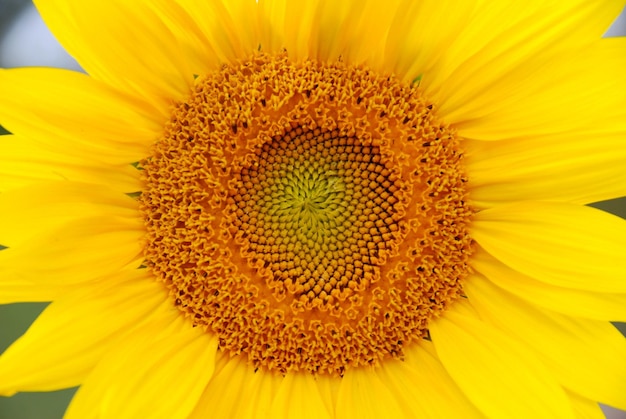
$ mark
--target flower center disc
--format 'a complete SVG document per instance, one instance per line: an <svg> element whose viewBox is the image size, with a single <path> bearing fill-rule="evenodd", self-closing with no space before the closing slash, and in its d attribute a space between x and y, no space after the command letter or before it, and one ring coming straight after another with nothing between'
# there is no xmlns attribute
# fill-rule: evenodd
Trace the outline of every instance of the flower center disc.
<svg viewBox="0 0 626 419"><path fill-rule="evenodd" d="M219 336L219 349L243 356L253 365L282 373L300 370L341 375L346 368L376 364L388 357L402 357L405 345L428 336L428 323L462 293L462 280L467 274L472 242L466 230L472 213L468 204L459 142L452 130L439 121L418 88L361 67L311 61L292 63L285 53L277 56L259 54L196 80L195 90L186 101L177 105L163 137L155 145L151 157L142 162L145 187L140 199L147 229L146 264L169 289L175 304L196 324Z"/></svg>

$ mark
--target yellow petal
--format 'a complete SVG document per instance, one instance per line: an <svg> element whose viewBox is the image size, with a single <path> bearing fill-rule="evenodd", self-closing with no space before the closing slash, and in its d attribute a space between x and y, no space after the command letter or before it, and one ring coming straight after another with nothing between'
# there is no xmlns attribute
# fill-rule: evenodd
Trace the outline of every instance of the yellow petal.
<svg viewBox="0 0 626 419"><path fill-rule="evenodd" d="M218 69L221 64L235 61L246 57L258 49L260 42L256 27L259 19L258 12L259 7L254 0L231 0L227 2L215 1L197 1L173 2L169 0L158 0L153 2L154 13L171 29L172 33L178 40L181 58L187 61L193 72L200 75Z"/></svg>
<svg viewBox="0 0 626 419"><path fill-rule="evenodd" d="M316 377L316 381L321 395L323 399L327 409L330 413L332 418L336 418L336 411L339 388L341 384L341 380L336 377L327 375L328 374L323 374Z"/></svg>
<svg viewBox="0 0 626 419"><path fill-rule="evenodd" d="M285 0L260 0L258 9L261 17L261 49L271 52L278 52L285 48L292 58L299 60L316 57L318 40L320 29L318 13L318 8L325 7L326 2L322 2L307 0L296 2ZM347 2L338 5L345 7Z"/></svg>
<svg viewBox="0 0 626 419"><path fill-rule="evenodd" d="M606 418L602 410L597 402L582 397L570 392L567 393L569 397L576 415L577 419L604 419Z"/></svg>
<svg viewBox="0 0 626 419"><path fill-rule="evenodd" d="M404 0L397 16L389 30L386 49L387 62L390 70L409 81L421 75L422 85L436 102L441 103L445 114L454 112L473 101L464 102L468 92L475 87L479 98L493 93L489 87L501 76L527 61L533 55L570 49L595 39L599 39L624 7L623 1L611 0L592 2L577 0L555 4L537 0L520 3L483 1L477 2L460 2L452 0L428 0L420 1Z"/></svg>
<svg viewBox="0 0 626 419"><path fill-rule="evenodd" d="M464 146L467 157L466 163L471 183L471 196L474 207L487 208L508 202L530 200L562 201L583 204L616 198L626 195L626 173L623 169L623 163L626 159L626 145L623 140L625 132L608 134L598 130L608 128L611 124L598 124L599 129L594 132L580 131L545 137L526 138L517 140L491 142L477 141L465 141Z"/></svg>
<svg viewBox="0 0 626 419"><path fill-rule="evenodd" d="M568 51L580 51L582 47L600 38L624 7L623 1L609 0L592 2L581 0L553 3L537 0L522 2L506 2L480 1L473 14L468 14L460 32L440 56L438 65L431 71L423 74L422 85L439 106L442 116L450 123L457 124L468 120L476 111L491 111L504 108L498 100L518 96L520 87L533 86L533 81L543 85L548 78L558 85L562 80L554 79L546 67L541 73L541 66L549 63L551 58ZM549 103L551 116L560 111ZM592 63L603 68L604 62ZM438 10L434 13L447 13L447 10ZM584 65L582 72L592 65ZM578 87L584 90L590 89L584 86Z"/></svg>
<svg viewBox="0 0 626 419"><path fill-rule="evenodd" d="M69 419L78 418L82 419L103 417L120 419L153 418L184 419L191 413L213 373L217 348L217 339L199 328L193 328L190 323L178 313L167 322L163 320L145 324L109 351L87 378L76 394L69 407L65 417Z"/></svg>
<svg viewBox="0 0 626 419"><path fill-rule="evenodd" d="M626 283L623 279L626 273L626 221L620 218L593 208L562 203L538 202L521 202L516 204L498 206L476 214L471 233L478 243L493 256L515 270L543 282L553 285L599 292L626 293Z"/></svg>
<svg viewBox="0 0 626 419"><path fill-rule="evenodd" d="M143 235L140 224L119 218L109 217L93 217L70 222L49 234L38 237L20 246L0 251L0 287L13 289L22 285L26 294L29 287L41 285L45 287L64 286L83 283L101 277L113 274L125 266L137 261L141 251L140 241Z"/></svg>
<svg viewBox="0 0 626 419"><path fill-rule="evenodd" d="M299 60L305 59L336 60L340 57L349 63L361 63L366 61L377 69L381 69L384 55L384 42L393 18L399 11L400 0L391 0L383 4L375 0L356 1L348 0L340 2L307 0L298 2L291 2L286 0L272 1L261 0L258 5L271 30L266 36L270 51L275 52L285 48L292 58ZM382 70L389 73L389 68Z"/></svg>
<svg viewBox="0 0 626 419"><path fill-rule="evenodd" d="M91 183L99 185L106 185L119 192L134 192L141 189L138 170L126 163L117 165L105 164L92 160L66 154L59 150L53 151L26 137L14 135L0 136L0 191L6 191L39 182L65 180Z"/></svg>
<svg viewBox="0 0 626 419"><path fill-rule="evenodd" d="M280 385L270 408L269 417L274 418L279 418L326 419L332 419L330 413L325 406L315 379L313 376L307 373L287 373Z"/></svg>
<svg viewBox="0 0 626 419"><path fill-rule="evenodd" d="M52 301L77 289L80 288L80 284L39 284L30 280L20 279L11 279L13 280L0 279L0 304L4 304L24 302L47 302Z"/></svg>
<svg viewBox="0 0 626 419"><path fill-rule="evenodd" d="M269 52L268 46L265 42L264 33L270 31L274 31L274 28L269 29L270 23L263 18L260 4L264 0L231 0L221 4L225 9L231 18L232 26L228 27L228 35L232 40L236 35L240 49L235 51L237 55L244 54L248 54L252 51L260 49ZM208 38L215 39L215 45L219 45L219 49L223 48L222 43L223 35L218 31L221 29L211 29L200 21L199 26L205 31L210 30L212 35ZM209 2L195 1L194 6L186 5L186 8L192 16L197 16L195 7L200 7Z"/></svg>
<svg viewBox="0 0 626 419"><path fill-rule="evenodd" d="M133 330L167 297L164 287L157 283L145 269L134 269L103 282L86 285L75 291L62 296L47 307L24 335L20 338L0 356L0 394L8 396L18 391L50 391L79 385L109 348Z"/></svg>
<svg viewBox="0 0 626 419"><path fill-rule="evenodd" d="M401 0L400 5L392 23L389 28L385 48L385 64L387 71L396 74L406 82L410 82L419 77L428 79L431 92L437 88L431 74L436 74L447 66L460 65L455 60L460 56L447 53L451 46L456 42L470 20L476 13L477 3L466 1L460 2L456 0Z"/></svg>
<svg viewBox="0 0 626 419"><path fill-rule="evenodd" d="M324 60L335 60L340 57L347 62L358 64L365 62L377 70L387 73L391 70L382 67L384 56L384 43L393 20L398 13L402 13L399 0L390 0L383 3L377 0L350 0L352 1L335 2L329 1L323 2L318 6L316 20L316 39L310 47L314 48L316 58ZM294 14L291 24L298 19Z"/></svg>
<svg viewBox="0 0 626 419"><path fill-rule="evenodd" d="M491 284L483 277L474 274L465 284L464 289L473 307L478 311L481 318L497 327L506 333L526 343L540 358L564 387L587 398L620 408L626 409L626 339L608 322L573 318L533 307Z"/></svg>
<svg viewBox="0 0 626 419"><path fill-rule="evenodd" d="M606 38L597 40L591 44L547 57L541 54L526 60L513 71L492 80L488 88L478 83L472 83L472 91L467 93L472 100L446 115L446 120L454 125L463 138L480 140L525 139L531 137L542 137L547 141L581 133L591 136L623 133L626 127L624 106L626 99L621 93L626 87L626 78L622 70L626 63L626 38ZM479 94L483 89L487 89L483 94Z"/></svg>
<svg viewBox="0 0 626 419"><path fill-rule="evenodd" d="M180 47L181 40L176 36L178 28L171 28L159 18L159 2L140 0L130 2L114 0L103 2L86 2L78 0L47 0L34 2L44 21L59 41L90 75L118 88L131 92L150 101L158 109L165 113L172 100L178 100L188 93L193 81L193 72L185 55L189 50Z"/></svg>
<svg viewBox="0 0 626 419"><path fill-rule="evenodd" d="M406 348L406 357L404 361L392 360L385 361L379 370L379 374L388 387L396 396L400 402L407 418L477 418L483 418L483 414L472 405L445 370L439 360L423 347L428 346L432 347L432 343L424 341ZM434 352L433 347L429 350Z"/></svg>
<svg viewBox="0 0 626 419"><path fill-rule="evenodd" d="M204 419L208 416L219 418L257 419L265 418L272 419L269 415L270 406L283 379L281 376L261 370L256 371L242 360L235 358L230 358L229 354L217 354L225 361L223 367L217 370L202 395L200 400L189 419Z"/></svg>
<svg viewBox="0 0 626 419"><path fill-rule="evenodd" d="M543 417L573 418L570 404L563 390L545 367L528 348L508 335L474 317L468 317L459 313L453 306L442 317L430 323L430 332L439 358L450 375L465 394L487 417L508 418L520 418ZM465 304L459 301L456 305Z"/></svg>
<svg viewBox="0 0 626 419"><path fill-rule="evenodd" d="M538 281L520 273L503 264L480 248L472 256L471 264L475 270L489 279L492 283L524 300L529 304L572 316L607 321L626 321L626 294L604 293L599 293L576 289L555 286L547 283Z"/></svg>
<svg viewBox="0 0 626 419"><path fill-rule="evenodd" d="M51 151L114 164L129 164L147 156L150 146L160 135L166 117L148 109L142 104L81 73L55 69L20 68L0 71L0 89L3 93L3 99L0 103L0 122L11 132L17 135L29 137Z"/></svg>
<svg viewBox="0 0 626 419"><path fill-rule="evenodd" d="M258 0L258 6L255 10L258 14L257 27L251 26L249 33L257 29L259 48L263 51L271 53L279 53L285 46L285 30L284 26L285 20L286 10L289 4L286 0ZM316 7L313 1L305 0L301 2L303 10L308 11L308 16L302 18L304 27L311 25L306 21L311 19ZM243 1L239 1L243 9L252 9L243 5ZM310 36L315 37L315 32L311 32Z"/></svg>
<svg viewBox="0 0 626 419"><path fill-rule="evenodd" d="M401 407L399 399L388 387L386 382L380 378L374 368L368 368L362 367L353 369L347 371L343 377L339 389L338 400L336 410L336 416L340 418L351 419L375 419L384 417L395 418L402 418L406 417Z"/></svg>
<svg viewBox="0 0 626 419"><path fill-rule="evenodd" d="M57 229L69 221L81 218L104 216L133 219L139 219L137 201L124 194L104 186L76 182L60 181L48 181L34 184L5 192L0 195L0 243L10 247L17 247L33 238Z"/></svg>

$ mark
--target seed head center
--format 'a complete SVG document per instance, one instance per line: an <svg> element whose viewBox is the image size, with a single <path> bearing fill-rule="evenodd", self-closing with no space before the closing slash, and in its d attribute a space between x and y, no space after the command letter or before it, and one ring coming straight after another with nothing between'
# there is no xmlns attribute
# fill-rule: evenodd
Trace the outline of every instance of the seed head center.
<svg viewBox="0 0 626 419"><path fill-rule="evenodd" d="M244 256L252 265L262 260L263 268L260 272L277 300L281 301L288 295L292 296L291 308L297 311L318 307L321 311L341 309L337 306L356 290L362 289L378 277L378 268L392 251L390 246L400 234L401 215L404 211L399 182L394 180L392 172L381 160L379 147L363 145L357 137L341 135L339 130L325 132L318 128L310 131L299 126L287 131L284 136L264 145L254 156L255 166L242 168L240 182L248 186L231 195L235 216L232 220L235 227L243 233L238 238Z"/></svg>
<svg viewBox="0 0 626 419"><path fill-rule="evenodd" d="M306 168L296 168L293 172L287 175L286 184L282 196L278 196L276 202L276 210L288 213L297 219L300 227L322 227L338 216L336 210L340 205L345 187L339 178L331 173L325 174Z"/></svg>

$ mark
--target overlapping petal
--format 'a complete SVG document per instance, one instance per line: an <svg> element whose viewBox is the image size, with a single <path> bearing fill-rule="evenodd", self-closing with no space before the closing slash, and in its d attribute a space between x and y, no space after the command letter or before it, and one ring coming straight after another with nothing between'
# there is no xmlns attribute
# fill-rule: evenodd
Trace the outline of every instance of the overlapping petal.
<svg viewBox="0 0 626 419"><path fill-rule="evenodd" d="M374 419L382 417L394 417L401 418L404 414L400 402L387 385L387 383L377 375L374 369L366 368L358 368L347 371L342 380L338 391L338 395L336 411L336 416L340 418L351 419Z"/></svg>
<svg viewBox="0 0 626 419"><path fill-rule="evenodd" d="M494 325L507 334L527 343L528 347L533 349L551 371L553 376L566 388L586 398L626 410L626 363L617 361L626 359L626 339L608 322L575 318L535 308L512 295L496 287L483 277L475 276L469 280L464 288L470 302L484 320Z"/></svg>
<svg viewBox="0 0 626 419"><path fill-rule="evenodd" d="M483 275L496 285L526 301L529 305L543 308L571 316L606 321L622 321L626 319L626 293L603 293L573 288L557 286L537 280L514 270L496 259L483 250L479 249L472 255L472 267L479 273Z"/></svg>
<svg viewBox="0 0 626 419"><path fill-rule="evenodd" d="M204 419L209 414L219 417L235 417L245 419L268 418L272 402L283 378L274 374L265 374L261 371L256 371L241 360L231 359L228 354L218 353L218 363L215 373L206 387L195 409L190 416L190 419ZM233 388L237 388L237 392L232 392Z"/></svg>
<svg viewBox="0 0 626 419"><path fill-rule="evenodd" d="M143 269L135 269L121 272L62 295L48 306L23 336L19 339L0 356L0 395L10 395L17 391L50 391L80 385L110 347L121 341L149 316L167 297L165 289L155 286L150 274Z"/></svg>
<svg viewBox="0 0 626 419"><path fill-rule="evenodd" d="M135 162L147 156L151 144L158 139L167 116L153 112L145 101L122 93L82 73L56 69L21 68L0 71L0 90L4 94L0 106L0 122L12 133L30 138L42 147L54 152L101 162L121 165Z"/></svg>
<svg viewBox="0 0 626 419"><path fill-rule="evenodd" d="M307 373L292 373L286 375L280 384L271 405L268 417L272 418L279 417L294 417L306 419L331 419L332 417L326 405L325 405L314 377Z"/></svg>
<svg viewBox="0 0 626 419"><path fill-rule="evenodd" d="M140 262L141 242L143 232L139 223L125 219L101 216L87 218L69 222L63 226L26 243L0 251L0 294L5 302L22 301L33 301L31 295L41 295L38 286L53 293L55 288L66 289L93 281L99 278L111 275L128 266L138 267Z"/></svg>
<svg viewBox="0 0 626 419"><path fill-rule="evenodd" d="M138 206L137 201L126 195L105 186L80 182L60 181L36 182L20 188L11 189L0 194L0 243L11 248L16 248L38 236L49 234L53 231L72 221L93 217L118 217L131 223L134 219L137 228L142 224L138 214Z"/></svg>
<svg viewBox="0 0 626 419"><path fill-rule="evenodd" d="M67 51L73 56L90 76L117 88L130 92L150 102L156 111L166 113L172 101L178 100L186 95L193 82L193 69L190 65L190 60L185 57L189 50L181 47L181 41L176 35L177 28L170 28L160 17L159 2L143 0L129 2L119 1L109 1L87 2L71 0L47 0L34 2L47 25Z"/></svg>
<svg viewBox="0 0 626 419"><path fill-rule="evenodd" d="M562 141L571 136L578 138L583 135L587 138L621 135L626 131L625 112L626 99L622 93L626 88L626 77L622 70L626 64L626 38L609 38L596 40L587 45L568 51L547 55L543 50L526 59L513 70L506 72L496 67L493 75L480 75L485 78L483 83L473 80L464 86L465 96L461 97L454 110L442 105L441 115L458 129L461 137L479 140L525 139L530 138ZM454 94L461 95L463 90Z"/></svg>
<svg viewBox="0 0 626 419"><path fill-rule="evenodd" d="M203 391L213 374L217 349L217 339L198 328L193 328L168 301L158 309L152 321L143 325L120 342L105 355L87 378L72 401L66 413L66 419L83 419L107 417L124 418L160 418L185 419L194 409Z"/></svg>
<svg viewBox="0 0 626 419"><path fill-rule="evenodd" d="M543 64L565 52L582 51L585 45L599 39L624 7L624 2L620 0L549 2L535 0L522 3L482 1L473 3L476 7L466 15L460 30L444 24L441 28L442 34L433 36L437 39L451 33L456 33L431 68L423 72L422 85L439 106L442 115L448 122L456 124L471 118L475 109L491 109L504 108L497 98L505 98L533 82L532 75L520 72L525 67ZM556 85L560 81L548 72L534 75L535 80L552 80ZM439 8L440 4L434 2L433 12L435 16L448 13L448 8ZM615 63L622 57L613 56L611 61L602 63L599 68ZM424 14L413 23L417 26L432 15ZM407 42L423 43L418 38ZM453 19L452 24L460 25L458 21ZM583 91L588 87L580 86Z"/></svg>
<svg viewBox="0 0 626 419"><path fill-rule="evenodd" d="M15 135L0 136L0 192L31 185L37 182L44 182L66 180L77 182L92 183L98 185L106 185L119 192L126 193L138 191L141 187L138 171L127 162L120 164L105 164L89 158L69 155L60 149L62 145L49 143L44 145L27 137ZM50 146L57 149L53 151Z"/></svg>
<svg viewBox="0 0 626 419"><path fill-rule="evenodd" d="M626 272L626 222L618 217L593 208L563 203L526 201L496 207L477 213L472 228L472 235L481 246L500 261L517 271L538 280L552 285L597 292L626 293L626 283L623 279Z"/></svg>
<svg viewBox="0 0 626 419"><path fill-rule="evenodd" d="M506 417L510 418L547 417L574 418L571 405L564 391L547 368L526 345L484 322L477 317L466 313L461 314L456 307L451 307L443 317L431 323L430 328L432 338L439 358L450 375L469 399L488 417Z"/></svg>
<svg viewBox="0 0 626 419"><path fill-rule="evenodd" d="M171 36L176 38L177 57L183 60L193 74L202 75L208 72L218 69L220 65L246 57L258 49L261 42L258 29L260 25L260 13L255 0L204 1L198 0L172 1L168 0L157 0L151 2L150 7L153 13L161 19L166 27L171 28Z"/></svg>
<svg viewBox="0 0 626 419"><path fill-rule="evenodd" d="M391 360L387 361L377 372L400 403L406 417L425 418L445 418L449 417L482 418L482 414L465 396L452 379L436 356L432 343L425 340L407 349L405 361Z"/></svg>
<svg viewBox="0 0 626 419"><path fill-rule="evenodd" d="M578 131L547 137L538 136L506 141L489 142L479 141L465 141L467 171L471 173L472 201L476 207L487 208L509 202L531 200L560 201L583 204L616 198L626 195L626 174L623 168L623 163L626 159L626 145L623 139L626 126L621 133L616 124L598 123L594 132ZM626 120L626 113L622 118Z"/></svg>

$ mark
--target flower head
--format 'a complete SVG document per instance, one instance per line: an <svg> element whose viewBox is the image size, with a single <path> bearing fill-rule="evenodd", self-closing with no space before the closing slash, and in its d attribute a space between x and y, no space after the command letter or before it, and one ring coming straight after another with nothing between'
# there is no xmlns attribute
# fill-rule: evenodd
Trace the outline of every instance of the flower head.
<svg viewBox="0 0 626 419"><path fill-rule="evenodd" d="M8 98L0 104L0 122L14 134L0 140L0 273L0 302L53 301L29 331L0 357L0 395L81 385L66 417L302 417L574 417L599 414L598 401L626 410L626 341L609 321L626 320L625 221L583 204L626 195L625 40L600 38L624 3L612 1L529 2L358 1L121 1L42 0L36 3L49 26L88 74L38 68L1 71L0 85Z"/></svg>

